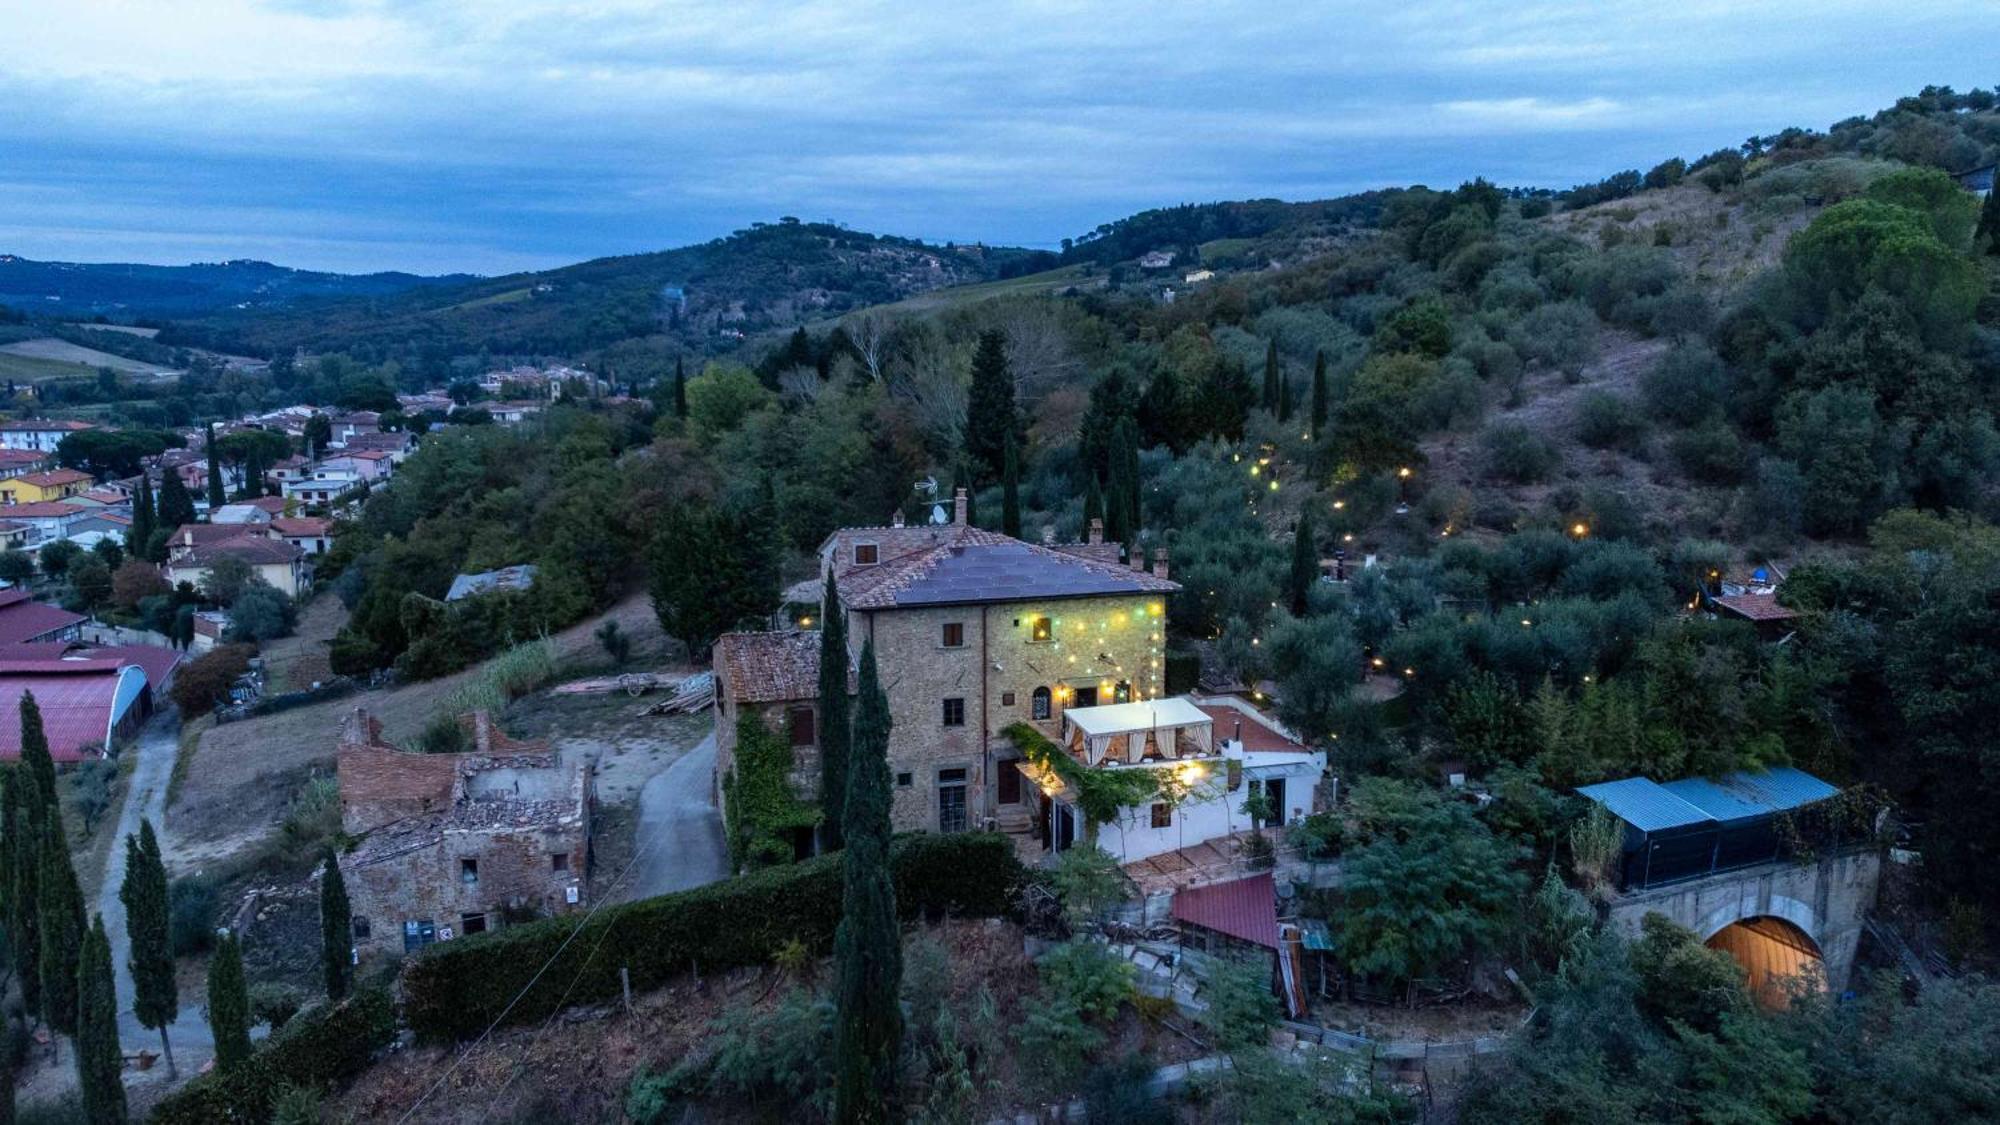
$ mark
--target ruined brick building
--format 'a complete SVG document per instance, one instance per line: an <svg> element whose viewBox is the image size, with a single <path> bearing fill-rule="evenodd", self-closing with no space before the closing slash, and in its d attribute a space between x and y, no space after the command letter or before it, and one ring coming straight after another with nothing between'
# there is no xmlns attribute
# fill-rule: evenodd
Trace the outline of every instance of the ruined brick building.
<svg viewBox="0 0 2000 1125"><path fill-rule="evenodd" d="M434 941L496 928L505 922L566 912L585 906L592 802L591 773L586 761L566 761L545 742L509 740L482 711L460 719L473 750L450 755L407 752L383 740L380 723L358 707L342 725L337 764L343 828L358 844L340 860L352 904L355 942L359 951L410 951Z"/></svg>

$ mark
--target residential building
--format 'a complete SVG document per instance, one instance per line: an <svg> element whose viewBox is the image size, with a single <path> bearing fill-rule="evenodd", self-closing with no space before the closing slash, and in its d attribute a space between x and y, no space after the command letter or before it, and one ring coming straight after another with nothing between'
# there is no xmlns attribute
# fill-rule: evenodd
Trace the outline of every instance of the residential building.
<svg viewBox="0 0 2000 1125"><path fill-rule="evenodd" d="M0 476L9 476L46 469L53 467L53 454L35 450L10 447L0 447Z"/></svg>
<svg viewBox="0 0 2000 1125"><path fill-rule="evenodd" d="M0 447L12 450L23 450L43 454L53 454L63 438L70 434L97 428L92 424L79 421L40 419L0 422Z"/></svg>
<svg viewBox="0 0 2000 1125"><path fill-rule="evenodd" d="M517 425L543 410L544 403L530 400L518 401L492 402L475 404L475 408L486 410L496 423L509 426Z"/></svg>
<svg viewBox="0 0 2000 1125"><path fill-rule="evenodd" d="M483 711L461 717L469 752L431 754L407 752L383 740L381 724L358 707L341 728L337 761L343 831L357 843L340 860L351 903L357 951L411 952L433 942L498 928L508 920L569 913L585 908L593 793L588 759L561 756L544 741L509 740Z"/></svg>
<svg viewBox="0 0 2000 1125"><path fill-rule="evenodd" d="M268 537L289 543L308 556L323 555L331 545L332 521L322 517L290 517L280 516L269 520L264 526Z"/></svg>
<svg viewBox="0 0 2000 1125"><path fill-rule="evenodd" d="M89 474L73 469L58 469L14 475L0 480L0 506L27 503L60 502L83 493L92 487L93 479Z"/></svg>
<svg viewBox="0 0 2000 1125"><path fill-rule="evenodd" d="M353 470L320 468L308 469L303 477L284 481L282 488L284 500L311 505L324 505L334 503L360 488L364 483L363 478Z"/></svg>
<svg viewBox="0 0 2000 1125"><path fill-rule="evenodd" d="M247 532L242 525L236 525L239 535L189 545L180 534L190 531L189 527L182 528L170 548L170 560L165 568L168 581L175 586L184 581L199 588L207 572L222 558L234 558L245 562L257 576L290 597L303 597L311 589L311 569L305 553L292 543ZM228 526L224 525L193 525L201 527Z"/></svg>
<svg viewBox="0 0 2000 1125"><path fill-rule="evenodd" d="M380 414L372 411L361 411L333 416L330 420L329 446L344 447L347 442L356 436L377 433L380 428Z"/></svg>
<svg viewBox="0 0 2000 1125"><path fill-rule="evenodd" d="M324 457L320 463L320 469L353 473L359 480L374 483L388 479L392 474L395 462L392 453L382 450L347 450Z"/></svg>
<svg viewBox="0 0 2000 1125"><path fill-rule="evenodd" d="M30 530L25 544L31 547L55 540L67 538L73 525L90 510L85 507L71 502L38 502L16 504L5 507L5 517L9 522L27 526Z"/></svg>
<svg viewBox="0 0 2000 1125"><path fill-rule="evenodd" d="M210 523L218 525L246 524L265 525L271 521L273 514L265 505L248 501L238 501L223 505L209 514ZM282 499L278 504L282 511Z"/></svg>
<svg viewBox="0 0 2000 1125"><path fill-rule="evenodd" d="M29 524L8 520L0 520L0 550L9 549L25 549L29 544L33 529Z"/></svg>

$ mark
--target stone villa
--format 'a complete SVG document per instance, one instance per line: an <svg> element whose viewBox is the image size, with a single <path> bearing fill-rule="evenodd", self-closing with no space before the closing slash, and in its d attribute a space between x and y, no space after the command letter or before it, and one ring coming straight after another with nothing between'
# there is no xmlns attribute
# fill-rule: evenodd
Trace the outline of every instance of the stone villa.
<svg viewBox="0 0 2000 1125"><path fill-rule="evenodd" d="M497 928L506 921L558 914L584 907L593 790L588 763L566 761L543 741L513 741L497 730L484 711L460 719L474 750L455 754L412 753L383 741L380 723L358 707L342 726L337 766L343 829L359 843L340 859L351 901L357 951L411 951L436 941Z"/></svg>

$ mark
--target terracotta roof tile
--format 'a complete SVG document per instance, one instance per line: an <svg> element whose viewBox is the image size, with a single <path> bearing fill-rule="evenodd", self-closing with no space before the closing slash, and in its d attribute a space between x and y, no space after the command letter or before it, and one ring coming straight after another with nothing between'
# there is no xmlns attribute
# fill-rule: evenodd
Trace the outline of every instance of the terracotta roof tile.
<svg viewBox="0 0 2000 1125"><path fill-rule="evenodd" d="M1779 604L1775 594L1743 594L1719 596L1710 599L1718 606L1750 621L1768 621L1787 620L1797 617L1796 612Z"/></svg>
<svg viewBox="0 0 2000 1125"><path fill-rule="evenodd" d="M816 699L818 692L820 634L814 631L727 633L717 640L714 663L722 681L720 688L738 702L757 703ZM850 668L850 687L854 679Z"/></svg>

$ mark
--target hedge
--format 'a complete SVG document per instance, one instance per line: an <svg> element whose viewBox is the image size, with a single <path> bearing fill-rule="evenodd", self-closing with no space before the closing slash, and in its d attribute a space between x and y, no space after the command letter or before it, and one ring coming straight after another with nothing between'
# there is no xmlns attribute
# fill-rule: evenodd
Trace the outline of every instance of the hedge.
<svg viewBox="0 0 2000 1125"><path fill-rule="evenodd" d="M495 1022L516 1023L539 1021L565 1005L598 1002L620 994L619 968L628 968L634 989L650 990L693 968L709 971L769 962L785 944L795 941L816 952L831 949L842 901L841 856L835 853L686 891L599 910L595 915L552 918L428 947L405 965L401 980L405 1023L421 1038L432 1041L469 1038ZM1008 837L994 832L939 836L915 835L897 838L891 852L899 907L903 916L995 916L1008 912L1023 874ZM559 959L556 951L575 933ZM538 980L534 974L554 959Z"/></svg>
<svg viewBox="0 0 2000 1125"><path fill-rule="evenodd" d="M375 1052L395 1039L396 1025L393 999L386 988L365 989L336 1005L321 1004L301 1012L285 1023L248 1062L230 1071L204 1073L156 1105L149 1120L158 1125L209 1125L220 1122L267 1122L275 1096L287 1085L321 1089L357 1073L369 1065Z"/></svg>

